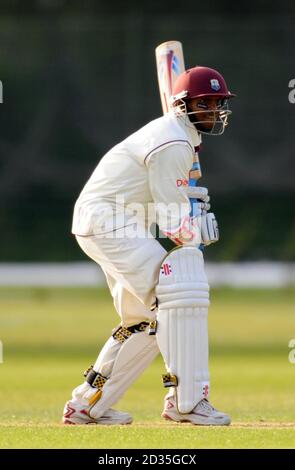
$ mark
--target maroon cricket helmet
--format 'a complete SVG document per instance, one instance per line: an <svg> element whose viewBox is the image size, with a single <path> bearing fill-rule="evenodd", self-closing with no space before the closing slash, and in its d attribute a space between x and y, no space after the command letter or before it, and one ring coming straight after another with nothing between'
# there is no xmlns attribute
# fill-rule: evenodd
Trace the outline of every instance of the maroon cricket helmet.
<svg viewBox="0 0 295 470"><path fill-rule="evenodd" d="M187 70L178 77L173 87L172 93L174 100L179 99L190 99L208 96L215 96L223 98L231 98L236 96L229 91L226 83L222 75L214 69L202 66L197 66Z"/></svg>

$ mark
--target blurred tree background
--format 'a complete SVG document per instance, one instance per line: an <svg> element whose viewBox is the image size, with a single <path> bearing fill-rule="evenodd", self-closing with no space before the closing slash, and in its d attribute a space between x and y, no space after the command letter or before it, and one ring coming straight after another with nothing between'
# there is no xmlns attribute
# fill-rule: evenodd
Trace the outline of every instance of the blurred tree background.
<svg viewBox="0 0 295 470"><path fill-rule="evenodd" d="M295 106L288 101L289 81L295 77L295 2L286 0L270 2L265 0L242 2L209 0L205 2L187 1L183 3L177 1L161 2L153 0L144 3L133 0L121 2L97 0L72 1L66 0L0 0L0 79L3 84L3 103L0 107L0 199L1 261L64 261L86 259L70 233L73 206L80 191L99 160L108 149L132 132L161 114L154 55L154 48L163 41L177 39L183 42L187 67L199 64L216 68L224 74L230 89L239 96L231 102L233 113L230 126L222 137L205 137L201 158L203 173L203 185L209 186L214 210L220 223L221 241L206 251L207 259L224 261L260 259L295 260L294 182L295 164L294 152Z"/></svg>

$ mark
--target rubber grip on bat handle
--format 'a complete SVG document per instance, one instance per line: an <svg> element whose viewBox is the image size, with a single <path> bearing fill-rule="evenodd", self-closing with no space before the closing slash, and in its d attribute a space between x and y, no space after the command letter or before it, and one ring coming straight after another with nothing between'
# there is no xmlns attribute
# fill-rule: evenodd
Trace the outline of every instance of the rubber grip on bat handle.
<svg viewBox="0 0 295 470"><path fill-rule="evenodd" d="M191 209L190 216L192 217L202 215L199 213L197 213L194 209L199 206L197 206L198 202L202 202L203 201L194 198L190 198ZM189 180L189 186L191 186L196 187L198 182L196 181L198 180L190 179ZM200 243L199 248L202 251L204 251L205 245ZM199 210L198 208L198 212L202 212Z"/></svg>

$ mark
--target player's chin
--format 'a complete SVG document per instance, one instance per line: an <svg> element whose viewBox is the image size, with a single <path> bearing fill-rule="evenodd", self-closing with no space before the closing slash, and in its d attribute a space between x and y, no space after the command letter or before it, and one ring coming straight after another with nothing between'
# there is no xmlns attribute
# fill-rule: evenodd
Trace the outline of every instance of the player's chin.
<svg viewBox="0 0 295 470"><path fill-rule="evenodd" d="M216 123L215 121L207 121L203 122L199 122L195 123L195 126L197 130L205 132L209 132L212 131Z"/></svg>

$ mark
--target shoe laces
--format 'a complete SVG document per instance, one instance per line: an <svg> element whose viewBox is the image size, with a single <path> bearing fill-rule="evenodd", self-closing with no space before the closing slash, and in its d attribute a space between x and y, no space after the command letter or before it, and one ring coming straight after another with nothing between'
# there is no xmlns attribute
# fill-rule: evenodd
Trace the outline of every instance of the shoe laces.
<svg viewBox="0 0 295 470"><path fill-rule="evenodd" d="M216 411L214 407L209 403L207 399L203 399L196 405L195 410L199 411L203 411L207 413L212 413L210 412Z"/></svg>

